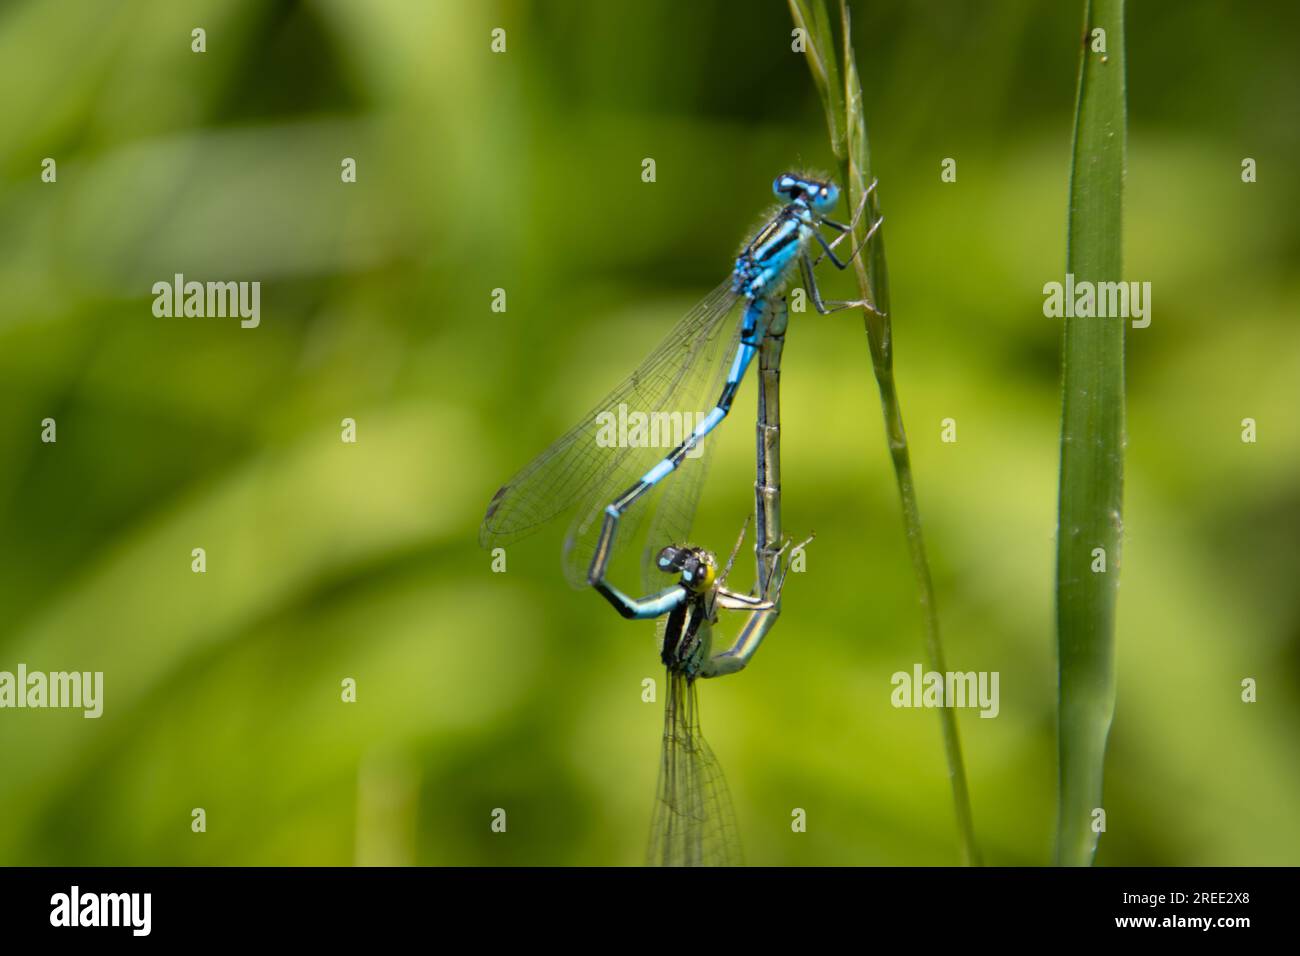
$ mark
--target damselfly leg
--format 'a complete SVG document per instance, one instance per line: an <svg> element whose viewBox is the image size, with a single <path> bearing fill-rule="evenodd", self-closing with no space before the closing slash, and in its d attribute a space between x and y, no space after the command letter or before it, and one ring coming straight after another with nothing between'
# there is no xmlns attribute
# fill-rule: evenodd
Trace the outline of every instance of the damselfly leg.
<svg viewBox="0 0 1300 956"><path fill-rule="evenodd" d="M840 233L829 243L819 231L814 237L824 250L813 260L806 251L801 255L800 269L810 297L816 310L821 314L826 315L853 308L864 308L884 318L884 313L880 312L870 300L823 300L815 276L815 268L827 257L837 269L843 271L858 257L885 220L883 216L872 222L866 234L850 256L842 263L833 250L846 236L850 235L867 206L871 194L876 187L877 181L873 180L864 192L850 224L845 225L823 217L818 224L827 226Z"/></svg>
<svg viewBox="0 0 1300 956"><path fill-rule="evenodd" d="M758 596L733 592L719 584L716 597L717 607L724 610L744 611L748 613L731 645L725 650L711 655L700 671L700 677L710 678L729 675L737 672L746 666L779 618L781 594L789 571L790 559L781 564L781 557L791 544L787 540L776 552L774 570L768 577L764 591ZM806 547L816 536L811 536L793 547L792 555Z"/></svg>

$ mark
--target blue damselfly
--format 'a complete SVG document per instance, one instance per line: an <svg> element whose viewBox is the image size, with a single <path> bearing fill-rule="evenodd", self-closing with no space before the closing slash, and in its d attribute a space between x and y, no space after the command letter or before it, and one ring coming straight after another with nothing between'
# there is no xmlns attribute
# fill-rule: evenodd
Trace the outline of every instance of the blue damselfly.
<svg viewBox="0 0 1300 956"><path fill-rule="evenodd" d="M563 567L571 584L593 586L625 616L653 616L664 611L635 601L604 579L613 555L635 537L628 528L617 538L620 520L636 521L652 510L654 515L642 554L642 580L648 587L654 578L654 555L666 544L687 541L708 457L686 466L654 509L628 510L658 487L727 415L745 373L773 327L772 316L779 306L784 331L784 303L778 303L780 293L798 268L813 305L822 315L853 307L873 308L868 301L824 301L815 281L815 267L824 257L843 270L862 247L842 262L833 251L861 215L874 183L866 190L849 226L827 218L838 201L839 189L833 182L785 173L773 182L774 194L785 202L738 254L731 276L688 312L659 347L583 419L497 491L489 505L479 535L485 548L507 544L527 535L557 515L578 506L565 543ZM713 408L667 456L649 446L602 447L596 440L595 422L625 406L653 415L701 407L707 395L717 395ZM742 303L741 318L728 337L720 334L736 303ZM760 506L759 549L770 546L777 536L763 534L764 508ZM820 230L825 226L840 234L829 242ZM864 245L883 220L877 220L865 235ZM811 254L815 245L822 248L815 261Z"/></svg>

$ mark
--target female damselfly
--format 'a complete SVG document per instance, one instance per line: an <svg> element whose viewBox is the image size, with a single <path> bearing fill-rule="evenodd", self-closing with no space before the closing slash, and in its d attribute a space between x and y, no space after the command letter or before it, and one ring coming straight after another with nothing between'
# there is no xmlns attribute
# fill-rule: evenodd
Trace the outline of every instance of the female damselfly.
<svg viewBox="0 0 1300 956"><path fill-rule="evenodd" d="M744 538L744 529L724 569L719 573L714 555L703 548L673 545L662 549L656 563L663 572L679 574L678 584L665 593L673 596L663 633L661 658L666 668L667 690L661 758L647 864L677 866L740 864L741 856L735 817L722 771L701 732L696 679L725 673L744 646L756 646L775 622L789 562L779 568L781 555L789 543L773 550L766 586L755 597L730 591L725 584ZM745 612L743 622L729 649L714 653L711 642L719 610ZM803 548L811 538L796 547Z"/></svg>

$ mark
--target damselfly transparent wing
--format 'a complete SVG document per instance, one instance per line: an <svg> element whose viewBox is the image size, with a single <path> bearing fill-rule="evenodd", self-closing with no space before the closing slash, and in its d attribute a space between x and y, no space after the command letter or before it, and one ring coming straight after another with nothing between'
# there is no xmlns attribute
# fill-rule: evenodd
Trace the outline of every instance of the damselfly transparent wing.
<svg viewBox="0 0 1300 956"><path fill-rule="evenodd" d="M520 539L580 502L566 547L566 574L574 585L586 585L586 565L598 527L592 528L591 516L598 513L615 497L672 449L628 442L618 425L634 413L649 422L689 414L703 392L703 383L716 380L723 336L718 333L735 302L729 279L710 293L685 315L656 350L626 379L566 433L500 489L489 504L480 532L480 543L491 548ZM617 551L624 550L635 537L635 523L645 511L638 505L619 538ZM613 444L601 423L615 422Z"/></svg>
<svg viewBox="0 0 1300 956"><path fill-rule="evenodd" d="M664 732L656 801L647 856L648 866L722 866L739 865L743 862L734 812L724 776L700 729L698 695L695 683L679 673L668 672Z"/></svg>
<svg viewBox="0 0 1300 956"><path fill-rule="evenodd" d="M603 479L576 513L565 541L564 564L566 575L575 585L584 583L598 541L606 507L677 446L716 405L739 344L741 325L735 322L728 339L719 332L694 355L691 371L683 378L667 408L656 413L664 423L650 449L638 449ZM717 440L715 432L699 443L670 474L662 479L621 517L610 566L615 568L620 555L641 549L641 580L647 593L668 585L655 560L662 547L689 541L694 514ZM649 517L650 530L645 535L640 532Z"/></svg>
<svg viewBox="0 0 1300 956"><path fill-rule="evenodd" d="M707 437L696 451L697 457L688 456L679 469L661 483L663 489L652 511L647 509L653 516L644 540L641 562L642 585L648 593L664 586L663 573L655 561L661 549L670 544L682 545L692 541L693 522L702 489L718 439L716 432ZM717 365L714 377L706 386L703 394L710 409L720 394L730 368L729 361ZM738 323L729 342L721 354L729 359L739 346L741 328Z"/></svg>

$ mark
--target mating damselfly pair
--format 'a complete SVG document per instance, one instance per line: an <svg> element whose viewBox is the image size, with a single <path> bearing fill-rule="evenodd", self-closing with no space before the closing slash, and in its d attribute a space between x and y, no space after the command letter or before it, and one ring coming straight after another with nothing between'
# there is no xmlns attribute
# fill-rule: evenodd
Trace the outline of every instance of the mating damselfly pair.
<svg viewBox="0 0 1300 956"><path fill-rule="evenodd" d="M712 802L718 826L729 812L707 793L725 785L699 730L694 679L734 673L746 665L778 617L782 582L779 459L779 367L789 314L783 291L797 268L814 307L822 314L871 305L868 301L824 301L816 284L815 267L825 258L844 270L883 221L875 221L854 253L841 262L834 249L856 227L874 183L865 190L849 225L827 218L839 200L839 187L823 179L789 173L776 177L772 191L784 202L738 255L730 277L691 309L641 365L579 422L500 489L489 504L479 538L486 548L517 541L558 515L577 507L564 545L564 572L574 586L592 585L627 619L665 618L663 659L669 671L663 758L650 862L667 863L729 862L729 854L704 851ZM712 442L704 444L700 460L686 462L728 413L755 354L760 357L755 494L757 585L751 596L726 590L711 551L687 545ZM647 446L613 447L597 442L595 423L625 406L654 416L670 409L698 409L709 396L717 396L712 409L666 457ZM652 515L640 555L645 598L633 598L606 579L615 555L626 552L646 514ZM719 608L746 612L745 622L729 646L715 652L708 637ZM737 304L741 317L726 337L720 333ZM678 584L661 589L662 573L678 573ZM828 241L823 226L838 234Z"/></svg>

